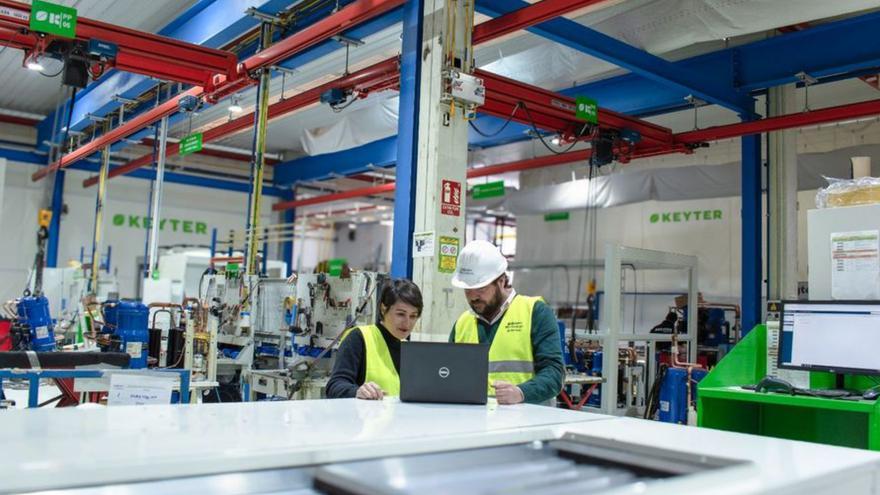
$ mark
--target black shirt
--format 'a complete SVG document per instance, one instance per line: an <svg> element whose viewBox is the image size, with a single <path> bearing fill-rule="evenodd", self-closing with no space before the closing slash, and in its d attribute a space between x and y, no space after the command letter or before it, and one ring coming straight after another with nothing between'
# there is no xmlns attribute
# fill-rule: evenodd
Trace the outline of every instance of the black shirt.
<svg viewBox="0 0 880 495"><path fill-rule="evenodd" d="M326 387L326 398L355 398L358 387L365 382L366 368L366 352L364 339L360 328L356 328L344 339L337 352L336 359L330 378ZM396 370L400 371L400 351L401 341L394 337L383 325L378 324Z"/></svg>

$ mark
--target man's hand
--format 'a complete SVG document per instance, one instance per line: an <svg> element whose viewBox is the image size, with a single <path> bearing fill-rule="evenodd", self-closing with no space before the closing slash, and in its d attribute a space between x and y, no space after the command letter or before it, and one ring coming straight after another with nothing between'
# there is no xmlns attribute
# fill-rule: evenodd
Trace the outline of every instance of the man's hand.
<svg viewBox="0 0 880 495"><path fill-rule="evenodd" d="M356 398L360 399L369 400L381 400L384 396L384 392L376 383L372 382L366 382L358 388L356 394Z"/></svg>
<svg viewBox="0 0 880 495"><path fill-rule="evenodd" d="M496 394L495 392L496 399L499 404L516 404L524 401L524 396L520 388L506 381L497 380L493 384Z"/></svg>

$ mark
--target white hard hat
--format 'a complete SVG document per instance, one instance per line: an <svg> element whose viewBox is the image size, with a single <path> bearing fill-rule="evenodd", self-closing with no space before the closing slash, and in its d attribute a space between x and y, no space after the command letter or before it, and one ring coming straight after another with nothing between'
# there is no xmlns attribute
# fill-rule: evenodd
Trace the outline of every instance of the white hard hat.
<svg viewBox="0 0 880 495"><path fill-rule="evenodd" d="M496 246L484 240L473 240L462 249L458 259L458 263L451 282L454 287L465 289L478 289L486 286L499 277L507 270L508 264L507 260Z"/></svg>

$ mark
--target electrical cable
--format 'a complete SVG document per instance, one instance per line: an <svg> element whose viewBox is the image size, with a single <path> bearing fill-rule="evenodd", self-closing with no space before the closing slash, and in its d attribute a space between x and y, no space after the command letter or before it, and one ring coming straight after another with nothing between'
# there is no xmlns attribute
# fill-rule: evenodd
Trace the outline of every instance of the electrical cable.
<svg viewBox="0 0 880 495"><path fill-rule="evenodd" d="M503 132L511 122L517 111L523 103L517 102L513 110L505 122L496 132L492 133L486 133L478 128L474 123L472 119L468 121L471 128L480 135L487 138L491 138L496 136Z"/></svg>
<svg viewBox="0 0 880 495"><path fill-rule="evenodd" d="M330 105L330 106L334 113L339 113L341 112L353 104L358 99L357 96L352 95L354 96L351 100L344 104L338 105Z"/></svg>
<svg viewBox="0 0 880 495"><path fill-rule="evenodd" d="M571 144L562 151L558 151L554 149L545 141L543 136L538 129L532 116L527 106L524 102L518 102L522 107L525 112L534 133L545 147L553 154L563 154L572 150L575 145L579 142L580 138L584 136L587 129L590 129L591 137L594 131L594 126L587 122L583 126Z"/></svg>
<svg viewBox="0 0 880 495"><path fill-rule="evenodd" d="M64 70L63 66L59 71L54 74L46 74L41 71L38 71L39 74L44 77L50 78L54 78L60 75Z"/></svg>

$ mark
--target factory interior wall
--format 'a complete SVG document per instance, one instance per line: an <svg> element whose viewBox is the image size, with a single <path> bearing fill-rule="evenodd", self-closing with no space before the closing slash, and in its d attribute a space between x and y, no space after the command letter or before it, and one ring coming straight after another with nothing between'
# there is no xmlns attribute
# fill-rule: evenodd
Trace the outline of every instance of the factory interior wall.
<svg viewBox="0 0 880 495"><path fill-rule="evenodd" d="M387 272L390 268L391 258L392 226L377 222L373 223L359 224L352 230L350 224L344 223L336 223L334 250L334 258L345 258L352 268L372 271Z"/></svg>
<svg viewBox="0 0 880 495"><path fill-rule="evenodd" d="M43 189L50 186L48 181L31 182L30 176L38 166L9 162L3 174L2 207L0 222L4 241L0 246L0 273L7 282L0 290L0 301L20 296L33 263L36 249L37 213L40 208L49 204L50 194ZM166 221L159 237L159 246L184 245L210 246L212 228L218 228L218 237L222 238L231 229L243 231L247 207L247 194L243 193L166 183L163 197L162 216ZM105 255L108 245L112 247L111 271L118 278L121 297L134 297L136 288L136 259L144 255L147 232L144 224L149 202L150 181L123 177L109 181L104 211L104 233L101 250ZM90 175L86 171L67 171L64 196L68 211L62 218L57 266L66 266L70 260L79 261L82 247L87 257L91 251L97 187L84 189L81 182ZM268 224L278 222L278 215L271 212L271 205L277 198L265 198L263 206L262 222ZM278 246L270 244L269 259L279 259ZM313 257L306 254L307 263L314 264ZM306 249L313 247L306 242Z"/></svg>

